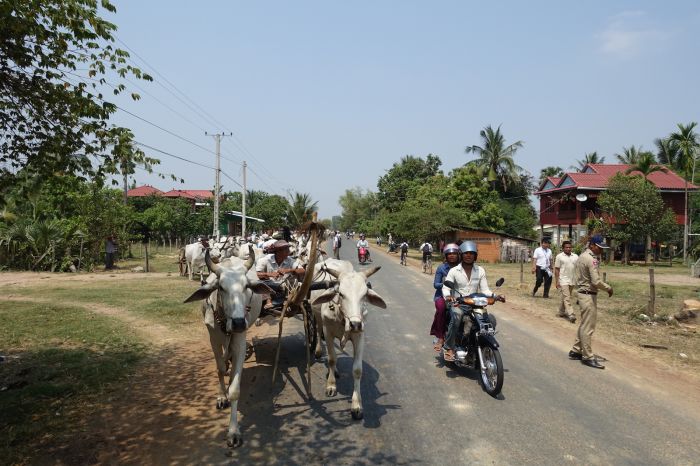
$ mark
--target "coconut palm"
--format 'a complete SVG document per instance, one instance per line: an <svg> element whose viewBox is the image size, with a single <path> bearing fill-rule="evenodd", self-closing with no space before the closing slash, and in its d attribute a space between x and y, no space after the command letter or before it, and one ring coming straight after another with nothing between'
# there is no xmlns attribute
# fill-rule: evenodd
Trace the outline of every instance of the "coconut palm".
<svg viewBox="0 0 700 466"><path fill-rule="evenodd" d="M542 185L543 182L549 177L561 177L564 175L564 171L561 167L555 166L549 166L541 169L540 174L538 185Z"/></svg>
<svg viewBox="0 0 700 466"><path fill-rule="evenodd" d="M685 181L685 217L686 217L684 229L684 263L687 259L688 239L688 221L687 217L688 203L688 178L695 175L690 171L694 171L695 159L700 148L700 144L697 133L695 132L696 122L692 122L687 125L678 124L678 131L671 134L669 138L676 145L681 156L681 162L679 165L683 168Z"/></svg>
<svg viewBox="0 0 700 466"><path fill-rule="evenodd" d="M657 163L653 154L645 151L640 153L637 157L637 162L625 171L626 175L635 172L640 172L647 182L649 182L648 177L650 174L658 171L666 172L668 169L664 166Z"/></svg>
<svg viewBox="0 0 700 466"><path fill-rule="evenodd" d="M290 206L287 212L287 218L290 228L296 228L312 219L312 214L318 210L317 201L312 202L310 195L306 193L300 193L296 192L290 196Z"/></svg>
<svg viewBox="0 0 700 466"><path fill-rule="evenodd" d="M674 170L683 173L683 168L681 165L681 155L676 142L667 137L668 138L658 138L653 141L657 149L656 157L659 162L668 166Z"/></svg>
<svg viewBox="0 0 700 466"><path fill-rule="evenodd" d="M504 137L500 130L500 126L495 130L489 125L479 132L483 142L483 146L474 145L465 147L465 153L474 152L478 157L477 159L469 162L483 169L486 174L487 181L491 182L491 187L495 190L499 183L502 186L503 192L507 191L509 184L520 183L520 173L523 169L516 164L513 159L517 150L523 146L523 141L517 141L507 146Z"/></svg>
<svg viewBox="0 0 700 466"><path fill-rule="evenodd" d="M579 172L583 171L586 165L591 164L603 164L605 160L604 156L600 157L596 151L590 153L586 153L583 159L576 161L579 166L571 166L570 168L574 169Z"/></svg>
<svg viewBox="0 0 700 466"><path fill-rule="evenodd" d="M644 154L650 154L653 161L654 155L647 151L643 151L641 145L638 149L634 144L628 148L623 146L623 154L614 154L620 163L630 165L634 165L638 163L643 153Z"/></svg>

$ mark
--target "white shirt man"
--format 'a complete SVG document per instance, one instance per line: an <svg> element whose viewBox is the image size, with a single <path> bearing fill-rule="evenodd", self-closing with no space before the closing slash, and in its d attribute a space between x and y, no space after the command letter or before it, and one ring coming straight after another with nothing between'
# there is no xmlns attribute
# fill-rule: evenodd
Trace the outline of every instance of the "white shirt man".
<svg viewBox="0 0 700 466"><path fill-rule="evenodd" d="M533 260L532 273L536 275L536 282L532 294L533 298L540 286L544 281L544 289L543 298L549 298L549 292L552 281L552 272L551 268L552 264L552 253L549 247L550 243L549 239L543 239L540 247L536 248L533 254Z"/></svg>
<svg viewBox="0 0 700 466"><path fill-rule="evenodd" d="M334 258L336 259L340 259L339 254L340 249L341 247L342 241L340 232L336 232L333 239L333 250Z"/></svg>
<svg viewBox="0 0 700 466"><path fill-rule="evenodd" d="M572 245L570 241L564 241L562 244L562 252L557 255L554 263L555 287L561 291L561 299L559 309L558 316L565 318L574 323L576 319L571 302L571 297L575 283L575 265L578 259L578 255L572 252Z"/></svg>

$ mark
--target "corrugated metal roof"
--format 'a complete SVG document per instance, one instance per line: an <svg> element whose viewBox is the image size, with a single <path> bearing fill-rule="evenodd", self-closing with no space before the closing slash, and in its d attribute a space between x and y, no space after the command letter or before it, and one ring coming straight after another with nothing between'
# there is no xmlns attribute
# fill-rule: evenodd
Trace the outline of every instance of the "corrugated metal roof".
<svg viewBox="0 0 700 466"><path fill-rule="evenodd" d="M127 197L143 197L151 195L162 195L163 193L162 191L149 185L144 185L139 187L131 189L127 191Z"/></svg>

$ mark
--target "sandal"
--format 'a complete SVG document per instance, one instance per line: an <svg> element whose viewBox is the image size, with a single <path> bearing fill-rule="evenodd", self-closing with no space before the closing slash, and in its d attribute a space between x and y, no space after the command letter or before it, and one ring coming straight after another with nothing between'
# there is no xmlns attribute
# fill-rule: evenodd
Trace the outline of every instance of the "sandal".
<svg viewBox="0 0 700 466"><path fill-rule="evenodd" d="M434 345L434 351L439 353L442 349L443 343L444 345L444 340L438 340Z"/></svg>
<svg viewBox="0 0 700 466"><path fill-rule="evenodd" d="M269 302L264 305L264 309L267 310L269 310L273 308L274 307L273 303Z"/></svg>
<svg viewBox="0 0 700 466"><path fill-rule="evenodd" d="M447 362L453 362L455 361L455 357L454 350L449 349L445 349L443 352L443 359Z"/></svg>

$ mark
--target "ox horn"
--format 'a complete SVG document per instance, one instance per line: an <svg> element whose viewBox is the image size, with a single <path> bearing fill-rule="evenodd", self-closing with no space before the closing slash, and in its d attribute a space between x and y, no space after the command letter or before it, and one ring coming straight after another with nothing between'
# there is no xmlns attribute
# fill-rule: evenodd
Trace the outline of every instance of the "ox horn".
<svg viewBox="0 0 700 466"><path fill-rule="evenodd" d="M327 267L324 267L325 271L337 279L339 278L340 272L339 272Z"/></svg>
<svg viewBox="0 0 700 466"><path fill-rule="evenodd" d="M210 273L214 273L219 277L221 273L222 269L223 268L219 265L214 263L211 258L210 253L208 247L205 251L205 262L210 272Z"/></svg>
<svg viewBox="0 0 700 466"><path fill-rule="evenodd" d="M362 273L364 273L367 278L369 277L381 269L381 266L376 266L372 268L364 270Z"/></svg>
<svg viewBox="0 0 700 466"><path fill-rule="evenodd" d="M244 264L246 268L246 270L250 270L253 266L255 262L255 255L253 247L250 243L248 246L249 250L249 257Z"/></svg>

